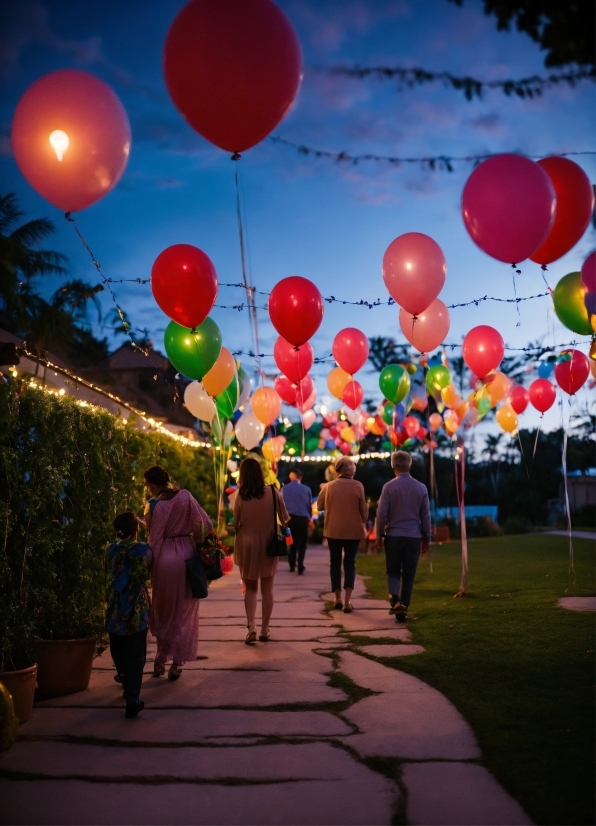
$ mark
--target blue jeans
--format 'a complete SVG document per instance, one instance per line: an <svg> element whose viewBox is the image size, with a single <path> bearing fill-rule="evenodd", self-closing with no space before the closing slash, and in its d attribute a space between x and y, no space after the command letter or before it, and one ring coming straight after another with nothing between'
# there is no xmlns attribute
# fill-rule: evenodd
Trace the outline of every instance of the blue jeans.
<svg viewBox="0 0 596 826"><path fill-rule="evenodd" d="M398 597L402 604L408 606L411 600L415 576L421 548L421 539L408 537L397 537L385 536L385 543L386 569L387 574L389 591L392 596Z"/></svg>
<svg viewBox="0 0 596 826"><path fill-rule="evenodd" d="M331 591L337 591L341 590L341 578L342 550L343 552L344 582L344 588L354 588L355 580L355 559L360 544L360 540L347 540L328 538L328 545L330 553L330 564L331 586Z"/></svg>

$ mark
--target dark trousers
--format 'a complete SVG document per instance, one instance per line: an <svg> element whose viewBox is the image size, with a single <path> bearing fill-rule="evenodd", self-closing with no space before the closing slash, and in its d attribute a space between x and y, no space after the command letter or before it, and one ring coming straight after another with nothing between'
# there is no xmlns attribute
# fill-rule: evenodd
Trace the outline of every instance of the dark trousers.
<svg viewBox="0 0 596 826"><path fill-rule="evenodd" d="M140 694L143 672L146 660L147 636L147 629L133 634L125 635L109 634L110 651L118 674L122 677L122 685L127 699L138 699Z"/></svg>
<svg viewBox="0 0 596 826"><path fill-rule="evenodd" d="M327 538L330 555L330 564L331 590L336 591L341 590L341 579L342 551L343 553L344 581L344 588L349 588L353 589L355 582L355 562L356 556L360 543L360 539L350 540L337 539Z"/></svg>
<svg viewBox="0 0 596 826"><path fill-rule="evenodd" d="M408 537L397 537L385 536L385 543L386 569L387 574L389 591L392 596L398 597L401 603L406 606L410 604L415 576L421 548L421 539Z"/></svg>
<svg viewBox="0 0 596 826"><path fill-rule="evenodd" d="M308 537L309 518L295 515L290 515L289 527L293 538L293 543L288 550L288 558L290 570L294 570L296 565L296 559L298 563L298 572L304 571L304 560Z"/></svg>

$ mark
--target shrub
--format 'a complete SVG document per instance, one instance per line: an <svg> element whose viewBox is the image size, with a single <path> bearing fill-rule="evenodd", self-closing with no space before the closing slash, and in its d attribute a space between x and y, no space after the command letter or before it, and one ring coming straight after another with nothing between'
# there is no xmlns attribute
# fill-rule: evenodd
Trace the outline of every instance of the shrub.
<svg viewBox="0 0 596 826"><path fill-rule="evenodd" d="M503 529L488 516L482 516L470 520L466 520L466 527L469 536L479 538L501 536L503 535Z"/></svg>
<svg viewBox="0 0 596 826"><path fill-rule="evenodd" d="M533 531L533 525L526 517L510 516L505 522L503 526L503 530L506 535L525 534Z"/></svg>
<svg viewBox="0 0 596 826"><path fill-rule="evenodd" d="M103 628L106 590L105 546L113 537L111 524L116 513L130 509L141 515L144 506L143 469L155 463L163 464L182 486L188 487L210 513L216 512L210 456L203 450L189 448L156 433L147 434L102 409L84 406L71 397L58 398L39 389L27 388L15 394L14 385L0 385L0 514L3 552L0 556L0 669L24 667L32 662L34 643L39 639L61 639L99 634Z"/></svg>

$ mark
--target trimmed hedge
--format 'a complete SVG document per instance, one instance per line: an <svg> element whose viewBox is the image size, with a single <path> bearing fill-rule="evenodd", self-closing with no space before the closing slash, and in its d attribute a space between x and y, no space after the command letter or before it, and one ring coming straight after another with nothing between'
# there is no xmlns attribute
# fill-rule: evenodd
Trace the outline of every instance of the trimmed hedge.
<svg viewBox="0 0 596 826"><path fill-rule="evenodd" d="M162 464L182 487L188 488L212 516L216 507L211 453L188 447L157 433L144 433L103 409L82 405L70 396L60 398L39 389L25 388L17 392L17 384L0 385L0 671L30 664L36 639L68 639L100 633L103 629L106 590L105 547L113 538L112 523L115 514L129 509L142 516L144 505L143 471L152 464Z"/></svg>

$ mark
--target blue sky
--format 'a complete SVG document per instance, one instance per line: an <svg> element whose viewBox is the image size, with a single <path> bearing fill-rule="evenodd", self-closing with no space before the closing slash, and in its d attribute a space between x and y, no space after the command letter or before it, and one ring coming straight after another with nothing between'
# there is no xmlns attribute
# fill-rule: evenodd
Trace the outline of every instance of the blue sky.
<svg viewBox="0 0 596 826"><path fill-rule="evenodd" d="M183 4L172 0L112 2L53 0L13 5L0 21L0 76L3 92L0 107L0 176L3 192L14 191L28 216L49 216L59 227L51 245L69 256L70 276L97 281L88 257L57 209L43 201L22 178L11 155L8 137L12 114L20 96L34 79L53 69L75 66L99 75L114 88L127 109L134 137L129 165L121 183L108 197L78 216L77 222L109 278L148 278L153 260L165 246L183 242L198 245L213 259L221 282L239 282L241 275L235 208L234 165L227 154L206 143L186 125L167 96L161 73L161 49L170 22ZM395 83L328 76L319 67L341 64L416 66L489 80L545 74L542 51L525 34L497 32L494 18L484 16L479 0L466 0L462 9L444 0L284 0L279 3L296 27L304 49L305 77L296 106L274 134L318 148L406 156L479 154L513 150L537 157L551 153L594 150L594 84L549 90L538 100L521 101L490 90L481 101L467 102L461 93L431 85L399 92ZM443 247L447 261L447 281L440 296L448 305L487 294L513 297L511 269L480 252L465 232L459 209L460 194L472 167L461 163L452 174L384 164L339 165L328 160L301 157L292 149L265 142L245 154L240 162L246 210L251 281L258 289L269 290L280 278L297 273L313 280L323 293L353 300L387 298L381 275L382 254L394 237L410 230L428 233ZM555 320L547 298L521 304L519 317L514 305L488 303L452 310L449 341L459 342L470 327L487 322L498 328L511 348L542 338L547 343L572 341L573 335ZM344 326L358 326L368 335L400 336L396 307L369 309L326 304L324 322L313 342L317 356L328 355L334 334ZM150 329L159 348L166 320L152 300L149 286L116 285L118 299L137 327ZM213 313L229 349L250 349L248 315L217 308ZM577 269L595 244L592 227L572 251L548 269L550 286L566 273ZM538 265L525 261L516 288L521 296L545 291ZM271 353L275 335L265 312L258 313L263 353ZM243 301L242 291L221 287L217 303L232 304ZM369 394L375 391L376 377L365 369L359 376ZM596 180L593 156L574 158ZM323 365L314 369L320 396L325 393ZM557 426L560 414L553 409L546 425ZM525 413L523 425L535 425L536 415ZM104 311L111 308L104 293Z"/></svg>

